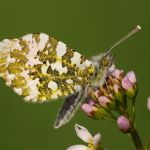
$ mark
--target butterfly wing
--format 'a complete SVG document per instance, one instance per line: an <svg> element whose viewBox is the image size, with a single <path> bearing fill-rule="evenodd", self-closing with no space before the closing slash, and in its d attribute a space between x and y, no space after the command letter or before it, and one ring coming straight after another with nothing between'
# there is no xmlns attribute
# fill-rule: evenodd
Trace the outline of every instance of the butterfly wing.
<svg viewBox="0 0 150 150"><path fill-rule="evenodd" d="M29 34L22 37L18 39L6 39L0 42L0 75L5 81L8 86L12 87L15 92L20 95L23 96L26 101L39 102L43 102L49 100L56 99L63 96L67 96L71 94L81 90L83 86L85 86L89 80L91 76L95 73L95 68L90 61L80 54L72 49L62 42L50 37L47 34L42 33L38 34Z"/></svg>
<svg viewBox="0 0 150 150"><path fill-rule="evenodd" d="M54 124L54 128L56 128L56 129L60 127L70 121L78 109L82 103L82 100L81 100L83 97L84 93L83 89L78 92L75 92L75 93L68 96L62 106L58 113L57 117Z"/></svg>

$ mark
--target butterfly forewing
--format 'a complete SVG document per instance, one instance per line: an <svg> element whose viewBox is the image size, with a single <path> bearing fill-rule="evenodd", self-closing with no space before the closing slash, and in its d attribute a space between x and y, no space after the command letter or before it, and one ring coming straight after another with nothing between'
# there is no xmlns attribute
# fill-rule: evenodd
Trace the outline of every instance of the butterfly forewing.
<svg viewBox="0 0 150 150"><path fill-rule="evenodd" d="M63 96L67 96L78 91L89 82L90 78L95 72L95 68L92 63L79 53L70 48L64 43L53 38L43 33L38 34L30 34L26 35L21 38L17 39L6 39L0 42L0 75L5 81L8 86L12 87L15 92L24 97L25 101L42 102L47 100L56 99Z"/></svg>

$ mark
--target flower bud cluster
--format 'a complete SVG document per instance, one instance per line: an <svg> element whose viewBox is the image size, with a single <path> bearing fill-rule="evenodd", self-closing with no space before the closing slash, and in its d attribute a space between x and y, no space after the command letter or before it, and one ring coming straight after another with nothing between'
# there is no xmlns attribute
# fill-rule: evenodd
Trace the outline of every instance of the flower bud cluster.
<svg viewBox="0 0 150 150"><path fill-rule="evenodd" d="M131 71L126 74L121 70L117 69L114 70L114 71L109 74L109 76L107 76L105 84L101 87L99 87L95 90L93 92L92 87L89 91L88 94L90 98L90 100L86 101L82 106L82 110L90 117L97 119L102 119L100 118L107 119L115 119L119 128L122 132L128 132L131 126L130 121L125 115L125 111L126 113L128 109L127 110L128 105L127 104L129 100L127 99L134 99L137 93L137 83L135 73L132 71ZM114 110L115 111L119 114L119 117L113 114Z"/></svg>

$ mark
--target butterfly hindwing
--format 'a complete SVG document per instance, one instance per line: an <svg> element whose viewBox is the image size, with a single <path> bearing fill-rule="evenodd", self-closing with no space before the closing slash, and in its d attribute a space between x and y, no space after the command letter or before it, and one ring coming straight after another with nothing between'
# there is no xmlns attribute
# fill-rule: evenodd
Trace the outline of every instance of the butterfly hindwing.
<svg viewBox="0 0 150 150"><path fill-rule="evenodd" d="M75 93L68 96L62 106L58 113L56 120L54 124L54 128L58 128L63 125L70 121L70 120L74 115L75 113L78 109L82 103L82 101L84 93L83 89L78 92L75 92Z"/></svg>
<svg viewBox="0 0 150 150"><path fill-rule="evenodd" d="M15 92L24 97L26 101L41 102L48 101L46 100L56 99L63 96L67 96L71 94L81 90L84 85L86 85L89 79L94 73L95 69L91 62L79 53L70 48L64 43L53 38L43 33L38 34L29 34L22 37L18 39L6 39L0 42L0 75L5 81L8 86L12 87Z"/></svg>

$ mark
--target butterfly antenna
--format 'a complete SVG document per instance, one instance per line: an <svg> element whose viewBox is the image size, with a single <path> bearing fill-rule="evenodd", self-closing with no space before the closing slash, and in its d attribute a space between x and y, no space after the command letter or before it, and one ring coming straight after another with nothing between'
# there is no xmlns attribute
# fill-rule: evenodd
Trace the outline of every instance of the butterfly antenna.
<svg viewBox="0 0 150 150"><path fill-rule="evenodd" d="M105 55L109 54L113 48L114 48L126 40L134 34L141 30L141 26L139 25L138 24L135 28L122 38L111 46L106 52Z"/></svg>

